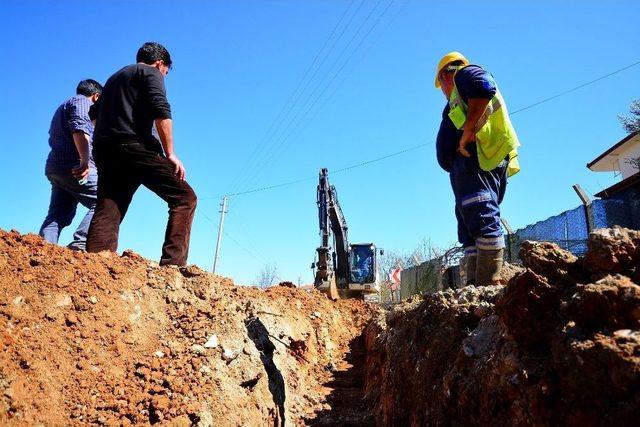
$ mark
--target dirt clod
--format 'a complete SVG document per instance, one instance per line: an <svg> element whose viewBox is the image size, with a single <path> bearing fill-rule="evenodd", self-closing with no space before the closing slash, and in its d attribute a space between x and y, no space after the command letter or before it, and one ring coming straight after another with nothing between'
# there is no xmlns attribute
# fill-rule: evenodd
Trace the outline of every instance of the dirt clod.
<svg viewBox="0 0 640 427"><path fill-rule="evenodd" d="M384 425L635 425L640 417L640 284L636 282L640 265L640 232L617 228L610 230L601 230L591 235L587 257L580 259L552 244L524 242L520 254L527 269L516 274L505 287L466 288L441 292L403 303L368 326L366 333L367 355L365 388L378 423Z"/></svg>
<svg viewBox="0 0 640 427"><path fill-rule="evenodd" d="M181 268L161 267L128 250L121 257L111 253L87 254L44 243L38 236L0 231L0 425L134 425L157 424L177 426L214 425L273 425L277 419L291 426L311 422L323 413L328 398L338 386L331 385L335 375L323 368L329 363L342 363L351 351L349 342L361 333L373 310L360 301L331 302L323 295L284 286L265 290L236 286L228 279L207 273L194 266ZM315 334L318 328L323 328L328 336ZM321 317L308 319L313 312L323 313ZM255 319L249 328L246 322L249 317Z"/></svg>

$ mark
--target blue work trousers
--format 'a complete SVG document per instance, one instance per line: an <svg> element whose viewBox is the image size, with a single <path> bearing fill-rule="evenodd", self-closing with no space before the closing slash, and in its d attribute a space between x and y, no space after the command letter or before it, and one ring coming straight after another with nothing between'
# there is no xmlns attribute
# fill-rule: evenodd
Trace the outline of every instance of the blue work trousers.
<svg viewBox="0 0 640 427"><path fill-rule="evenodd" d="M61 230L71 224L76 213L78 202L89 210L80 223L73 236L72 242L68 246L75 250L86 250L86 239L97 201L97 172L92 168L85 183L81 183L70 173L46 173L47 177L51 183L51 195L48 213L42 225L39 233L46 241L57 244Z"/></svg>
<svg viewBox="0 0 640 427"><path fill-rule="evenodd" d="M492 171L483 171L479 166L475 145L468 150L472 155L468 158L458 154L454 158L450 174L451 185L455 196L455 210L458 226L458 239L465 249L465 254L470 255L474 254L478 248L483 249L501 249L505 247L500 217L500 205L505 194L507 183L506 169L508 161L504 160Z"/></svg>

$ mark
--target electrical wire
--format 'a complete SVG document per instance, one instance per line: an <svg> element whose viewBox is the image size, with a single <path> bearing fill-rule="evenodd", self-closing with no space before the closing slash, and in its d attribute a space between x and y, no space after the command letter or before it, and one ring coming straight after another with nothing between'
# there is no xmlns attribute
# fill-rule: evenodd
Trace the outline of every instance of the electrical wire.
<svg viewBox="0 0 640 427"><path fill-rule="evenodd" d="M396 152L376 158L357 163L337 170L332 170L332 174L342 173L352 169L365 166L374 163L412 151L428 146L430 144L424 143L412 147L406 148L400 151ZM244 191L228 194L225 196L230 197L254 193L291 185L317 179L317 177L307 177L274 185L266 186ZM211 199L212 197L203 198L203 200Z"/></svg>
<svg viewBox="0 0 640 427"><path fill-rule="evenodd" d="M285 146L285 144L305 120L316 105L353 57L393 3L393 0L390 1L386 9L378 16L379 17L359 41L354 49L347 53L350 47L360 34L374 14L382 0L378 1L358 27L329 69L314 88L307 98L300 106L300 108L280 133L280 139L276 141L274 148L271 153L263 158L262 164L258 164L252 173L250 181L254 179L271 164ZM345 56L347 54L341 65L339 65ZM318 95L314 95L320 91ZM328 77L329 79L325 85Z"/></svg>
<svg viewBox="0 0 640 427"><path fill-rule="evenodd" d="M228 238L242 250L249 255L258 262L263 263L263 260L257 256L250 250L248 249L232 236L225 230L222 234ZM216 222L208 215L204 211L198 207L197 210L199 216L205 219L215 226Z"/></svg>
<svg viewBox="0 0 640 427"><path fill-rule="evenodd" d="M514 115L520 112L534 107L552 100L565 95L573 92L587 86L631 68L640 64L640 60L636 62L631 64L607 74L599 77L595 79L559 93L550 97L546 98L534 103L511 112L510 115Z"/></svg>
<svg viewBox="0 0 640 427"><path fill-rule="evenodd" d="M305 71L301 79L295 89L288 98L276 118L271 124L268 130L256 147L249 159L241 170L247 170L252 163L258 163L267 148L270 144L280 127L304 93L306 89L322 67L329 56L332 50L342 37L363 5L366 0L362 0L357 9L352 13L347 23L342 29L339 35L335 38L309 79L307 77L328 45L340 27L352 6L355 0L352 0L346 8L323 45ZM247 180L245 175L239 173L234 180L231 188L237 188Z"/></svg>
<svg viewBox="0 0 640 427"><path fill-rule="evenodd" d="M526 110L540 105L595 83L609 77L631 68L635 66L640 65L640 61L638 61L590 81L531 104L516 110L510 113L511 116ZM423 143L415 146L406 148L402 150L374 159L361 162L332 172L332 174L343 172L352 169L363 166L400 155L404 153L432 145L427 143ZM316 179L314 176L313 178L303 178L285 182L278 184L260 187L249 190L227 194L228 197L254 193L278 188ZM204 198L204 200L209 199L215 197Z"/></svg>

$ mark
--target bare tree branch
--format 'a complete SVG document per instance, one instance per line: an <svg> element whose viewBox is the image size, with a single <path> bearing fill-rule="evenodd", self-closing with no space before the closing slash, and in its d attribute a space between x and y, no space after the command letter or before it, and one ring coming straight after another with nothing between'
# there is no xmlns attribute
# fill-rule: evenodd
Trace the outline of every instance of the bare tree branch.
<svg viewBox="0 0 640 427"><path fill-rule="evenodd" d="M263 267L254 281L255 285L261 288L265 288L269 287L278 283L280 279L278 273L277 268L275 264L268 264Z"/></svg>

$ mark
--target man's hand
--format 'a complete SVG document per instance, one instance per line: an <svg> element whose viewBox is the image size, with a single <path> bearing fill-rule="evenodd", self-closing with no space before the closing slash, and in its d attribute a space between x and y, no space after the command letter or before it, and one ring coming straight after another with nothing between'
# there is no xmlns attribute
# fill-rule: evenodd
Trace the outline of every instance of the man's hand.
<svg viewBox="0 0 640 427"><path fill-rule="evenodd" d="M82 160L81 158L80 164L74 168L72 170L72 175L77 179L80 181L85 181L89 174L89 164L88 160Z"/></svg>
<svg viewBox="0 0 640 427"><path fill-rule="evenodd" d="M174 153L173 144L172 121L171 119L156 119L155 122L156 128L166 157L174 167L174 174L178 176L182 180L184 180L186 172L182 163Z"/></svg>
<svg viewBox="0 0 640 427"><path fill-rule="evenodd" d="M166 157L169 161L174 167L174 174L178 176L181 180L185 180L186 171L182 163L177 156L173 153L170 155Z"/></svg>
<svg viewBox="0 0 640 427"><path fill-rule="evenodd" d="M463 134L459 142L459 145L457 151L465 157L470 157L471 155L466 149L467 146L475 141L475 132L472 130L464 130Z"/></svg>
<svg viewBox="0 0 640 427"><path fill-rule="evenodd" d="M470 153L465 149L469 144L475 141L475 134L478 123L489 103L491 99L479 98L469 98L468 103L468 110L466 114L466 121L465 121L463 134L459 142L459 145L457 151L462 155L466 157L470 157Z"/></svg>

